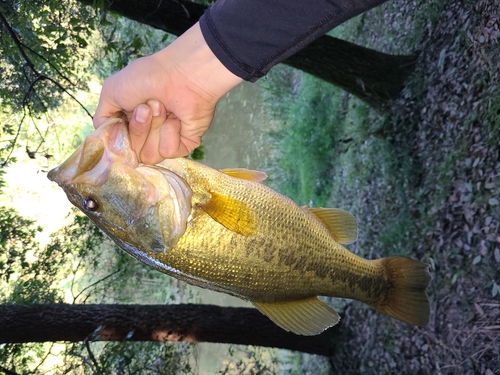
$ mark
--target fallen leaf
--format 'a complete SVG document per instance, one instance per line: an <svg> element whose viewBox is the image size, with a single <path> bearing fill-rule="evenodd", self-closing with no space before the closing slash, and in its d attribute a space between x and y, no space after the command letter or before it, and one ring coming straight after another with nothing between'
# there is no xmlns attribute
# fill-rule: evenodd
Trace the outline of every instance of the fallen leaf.
<svg viewBox="0 0 500 375"><path fill-rule="evenodd" d="M496 198L490 198L488 201L489 205L494 206L499 204L500 203L498 199Z"/></svg>
<svg viewBox="0 0 500 375"><path fill-rule="evenodd" d="M480 262L481 262L482 257L481 255L477 255L473 260L472 264L475 265L476 265Z"/></svg>

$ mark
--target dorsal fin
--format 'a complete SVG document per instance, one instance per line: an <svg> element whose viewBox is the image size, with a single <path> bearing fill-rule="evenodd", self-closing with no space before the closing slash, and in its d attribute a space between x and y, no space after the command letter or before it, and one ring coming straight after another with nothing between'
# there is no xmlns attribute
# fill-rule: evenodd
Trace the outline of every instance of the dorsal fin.
<svg viewBox="0 0 500 375"><path fill-rule="evenodd" d="M333 208L313 208L303 207L317 218L328 230L337 242L343 244L349 244L355 242L357 238L358 231L356 219L352 214L345 210Z"/></svg>
<svg viewBox="0 0 500 375"><path fill-rule="evenodd" d="M260 182L266 179L268 175L264 172L255 170L251 170L243 168L233 168L231 169L222 169L219 171L229 176L242 179L256 182Z"/></svg>
<svg viewBox="0 0 500 375"><path fill-rule="evenodd" d="M267 316L276 324L287 331L290 331L296 334L310 336L319 334L328 328L335 325L339 322L340 318L337 312L316 297L309 299L294 301L267 303L251 301L260 312Z"/></svg>
<svg viewBox="0 0 500 375"><path fill-rule="evenodd" d="M243 235L248 236L255 232L256 220L253 212L245 202L214 192L210 192L211 198L205 203L201 207L208 215L228 229Z"/></svg>

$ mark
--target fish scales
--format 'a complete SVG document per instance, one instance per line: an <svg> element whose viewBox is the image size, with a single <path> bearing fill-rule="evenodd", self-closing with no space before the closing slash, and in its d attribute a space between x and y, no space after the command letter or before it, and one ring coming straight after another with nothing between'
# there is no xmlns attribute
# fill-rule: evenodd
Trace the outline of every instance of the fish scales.
<svg viewBox="0 0 500 375"><path fill-rule="evenodd" d="M310 214L287 197L278 194L264 185L227 176L217 171L195 164L197 171L190 166L194 163L186 159L179 162L186 168L186 180L193 188L195 196L198 188L204 194L210 186L217 186L220 194L227 196L235 196L246 204L255 213L257 226L253 235L245 236L230 230L212 219L199 206L193 208L192 214L196 219L191 222L189 229L173 249L164 254L150 254L155 258L197 277L214 281L214 271L217 276L217 285L233 283L234 294L253 300L269 302L305 298L318 295L334 295L370 301L377 297L372 295L375 286L385 284L381 270L370 262L356 256L334 241L327 229ZM272 285L268 290L273 292L262 296L262 285ZM239 270L238 278L234 276L233 266ZM217 289L216 285L206 285L210 288ZM235 292L239 288L244 289L243 293ZM192 260L197 259L203 267ZM262 202L270 202L267 207Z"/></svg>
<svg viewBox="0 0 500 375"><path fill-rule="evenodd" d="M333 309L318 299L319 295L357 299L384 313L411 324L425 325L429 317L429 305L425 291L430 281L427 264L404 257L393 257L367 261L347 250L343 245L356 241L357 223L352 215L340 209L300 207L290 199L260 183L266 176L262 172L239 169L216 170L188 159L167 160L158 166L141 165L131 148L126 119L118 113L85 139L83 145L60 166L49 172L48 177L64 189L70 201L85 213L123 249L142 262L189 283L249 300L263 313L284 329L303 335L314 335L338 323L340 317Z"/></svg>

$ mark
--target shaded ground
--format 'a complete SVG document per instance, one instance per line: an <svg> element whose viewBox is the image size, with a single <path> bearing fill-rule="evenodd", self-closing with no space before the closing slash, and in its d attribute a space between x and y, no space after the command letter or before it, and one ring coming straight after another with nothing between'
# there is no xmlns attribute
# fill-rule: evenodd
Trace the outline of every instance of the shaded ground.
<svg viewBox="0 0 500 375"><path fill-rule="evenodd" d="M360 222L361 236L354 251L373 258L400 252L430 263L433 279L429 292L432 309L430 324L424 328L413 328L376 313L358 303L348 303L342 325L350 339L337 347L338 353L331 361L335 373L392 374L487 374L500 373L500 207L500 0L428 2L424 3L402 0L388 3L365 16L356 26L360 36L372 35L371 41L352 36L353 40L383 51L404 53L421 50L416 73L398 101L393 103L389 115L370 128L373 139L353 144L358 150L369 149L376 141L391 149L392 161L380 161L380 169L349 184L340 182L335 192L341 199L333 197L329 203L350 202ZM422 28L421 39L408 37L413 27ZM384 177L389 164L395 177L391 180ZM397 245L405 251L393 250Z"/></svg>

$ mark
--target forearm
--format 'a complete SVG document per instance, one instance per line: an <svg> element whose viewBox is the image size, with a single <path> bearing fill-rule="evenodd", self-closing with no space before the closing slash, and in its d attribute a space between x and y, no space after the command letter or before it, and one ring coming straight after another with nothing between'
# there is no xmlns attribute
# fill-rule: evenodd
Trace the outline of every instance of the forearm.
<svg viewBox="0 0 500 375"><path fill-rule="evenodd" d="M268 72L272 67L304 47L330 30L349 19L386 1L386 0L225 0L218 0L200 19L201 29L207 43L221 62L232 72L245 80L254 81Z"/></svg>
<svg viewBox="0 0 500 375"><path fill-rule="evenodd" d="M224 95L241 82L242 78L238 77L226 68L214 54L207 44L200 29L199 23L197 23L167 47L154 55L165 67L171 75L182 74L187 81L194 83L193 90L199 91L197 93L201 95L205 94L217 101Z"/></svg>

